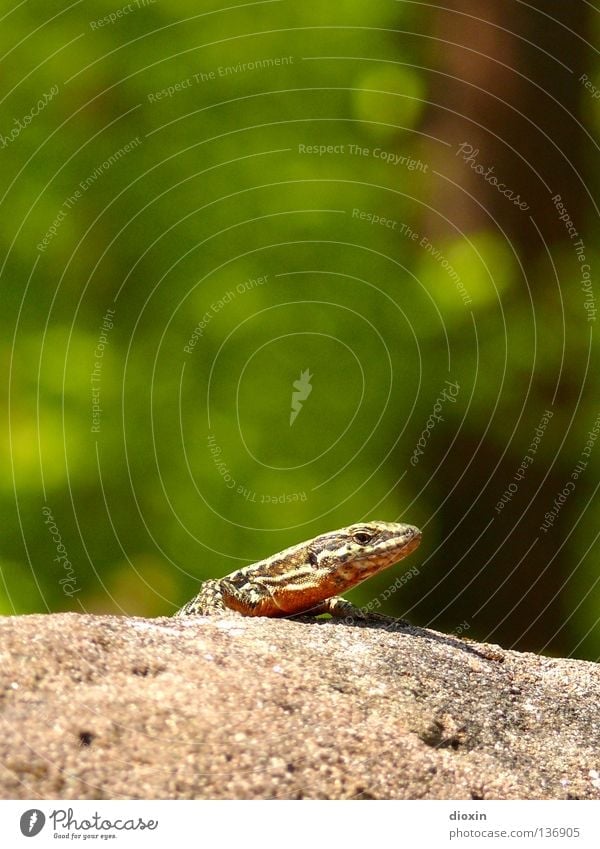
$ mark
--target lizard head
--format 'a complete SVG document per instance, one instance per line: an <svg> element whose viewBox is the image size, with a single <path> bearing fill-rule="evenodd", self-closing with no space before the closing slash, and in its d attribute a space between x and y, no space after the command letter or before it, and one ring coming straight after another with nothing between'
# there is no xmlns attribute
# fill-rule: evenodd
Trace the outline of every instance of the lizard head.
<svg viewBox="0 0 600 849"><path fill-rule="evenodd" d="M338 591L352 587L380 571L398 562L412 552L421 542L421 531L413 525L372 521L352 525L316 538L311 542L309 559L314 568L329 576Z"/></svg>

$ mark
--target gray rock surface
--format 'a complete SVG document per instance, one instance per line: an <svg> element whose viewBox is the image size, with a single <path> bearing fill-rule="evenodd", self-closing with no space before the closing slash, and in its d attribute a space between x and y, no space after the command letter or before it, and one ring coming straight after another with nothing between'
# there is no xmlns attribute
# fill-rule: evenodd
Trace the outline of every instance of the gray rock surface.
<svg viewBox="0 0 600 849"><path fill-rule="evenodd" d="M0 716L0 797L5 798L342 798L413 799L600 798L600 666L582 661L553 659L507 651L416 628L385 628L330 621L297 621L239 618L144 619L68 614L0 618Z"/></svg>

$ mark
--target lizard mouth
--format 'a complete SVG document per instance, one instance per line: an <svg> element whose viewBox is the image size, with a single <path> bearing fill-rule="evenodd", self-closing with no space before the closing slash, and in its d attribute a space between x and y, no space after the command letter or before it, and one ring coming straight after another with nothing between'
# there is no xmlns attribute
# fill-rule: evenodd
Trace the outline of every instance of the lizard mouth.
<svg viewBox="0 0 600 849"><path fill-rule="evenodd" d="M417 529L415 529L415 533L403 544L400 550L403 555L407 555L416 549L420 544L422 536L421 532Z"/></svg>
<svg viewBox="0 0 600 849"><path fill-rule="evenodd" d="M404 530L400 538L391 538L388 542L390 548L395 548L394 543L398 544L398 548L396 549L407 553L413 550L420 544L422 536L421 530L415 526L409 525Z"/></svg>
<svg viewBox="0 0 600 849"><path fill-rule="evenodd" d="M420 542L422 536L422 532L418 527L414 526L409 526L410 538L412 540L416 540Z"/></svg>
<svg viewBox="0 0 600 849"><path fill-rule="evenodd" d="M407 556L419 546L422 537L422 533L420 529L414 526L406 526L401 535L393 536L386 540L382 540L380 545L374 546L374 550L363 557L358 558L360 562L367 564L375 560L385 559L389 565L399 561Z"/></svg>

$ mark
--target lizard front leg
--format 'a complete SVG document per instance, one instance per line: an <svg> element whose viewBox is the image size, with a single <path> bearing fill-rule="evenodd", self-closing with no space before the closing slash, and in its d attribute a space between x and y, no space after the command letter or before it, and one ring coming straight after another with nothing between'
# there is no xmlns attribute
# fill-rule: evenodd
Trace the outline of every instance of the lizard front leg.
<svg viewBox="0 0 600 849"><path fill-rule="evenodd" d="M364 610L357 607L342 597L334 596L319 603L305 612L314 615L327 613L336 618L345 619L355 621L371 622L392 625L406 625L411 624L404 620Z"/></svg>
<svg viewBox="0 0 600 849"><path fill-rule="evenodd" d="M247 616L273 615L272 607L276 609L271 596L267 589L255 582L238 586L232 580L224 579L205 581L196 597L189 602L174 615L180 617L191 615L216 615L233 612Z"/></svg>
<svg viewBox="0 0 600 849"><path fill-rule="evenodd" d="M190 615L211 615L225 612L226 609L221 588L221 581L217 580L209 580L202 583L199 593L179 610L174 615L177 617L184 617Z"/></svg>

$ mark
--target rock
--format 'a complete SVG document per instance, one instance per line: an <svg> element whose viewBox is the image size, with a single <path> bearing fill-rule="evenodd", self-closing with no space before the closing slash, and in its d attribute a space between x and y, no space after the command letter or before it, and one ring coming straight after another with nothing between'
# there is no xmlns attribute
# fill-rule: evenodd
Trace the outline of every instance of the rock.
<svg viewBox="0 0 600 849"><path fill-rule="evenodd" d="M223 618L148 619L72 614L0 618L2 739L0 743L0 797L24 799L186 798L545 799L600 799L600 666L588 662L521 654L417 628L352 625L330 620L277 620L231 616Z"/></svg>

